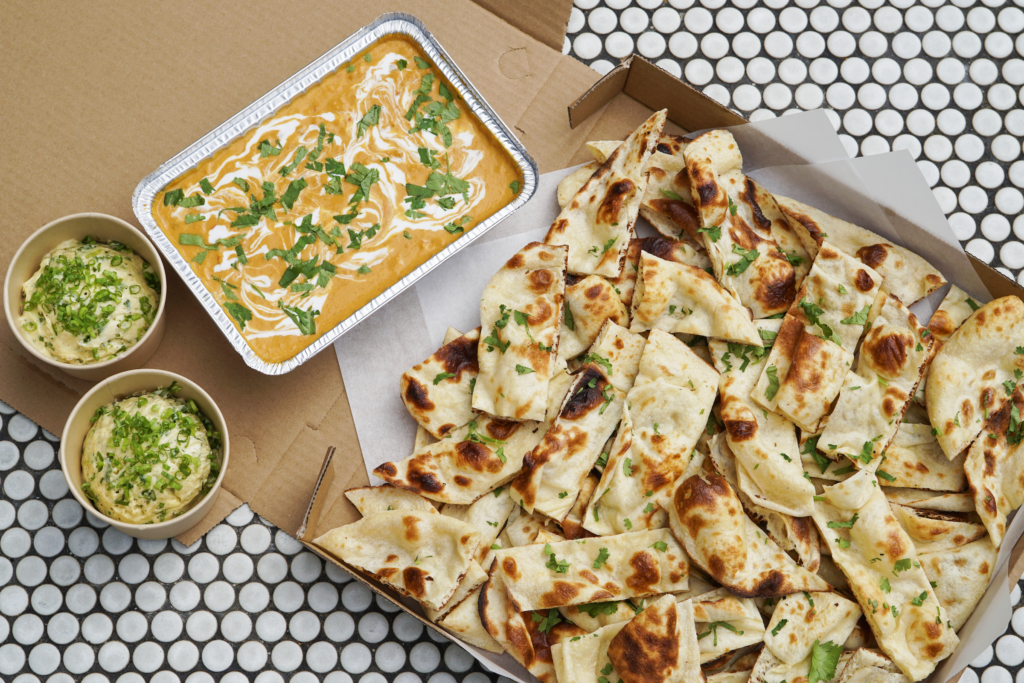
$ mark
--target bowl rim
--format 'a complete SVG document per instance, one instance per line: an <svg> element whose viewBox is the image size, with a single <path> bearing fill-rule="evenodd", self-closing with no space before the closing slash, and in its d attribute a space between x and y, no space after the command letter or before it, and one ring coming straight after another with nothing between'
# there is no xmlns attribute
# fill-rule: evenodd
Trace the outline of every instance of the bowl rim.
<svg viewBox="0 0 1024 683"><path fill-rule="evenodd" d="M141 528L156 530L167 529L173 526L183 526L183 522L195 514L201 508L198 503L182 515L166 521L149 524L140 524L116 520L99 511L94 505L71 480L66 454L66 445L68 441L68 432L73 422L80 417L81 410L94 395L105 390L109 391L108 382L122 379L128 376L146 373L155 373L163 376L168 380L167 385L175 381L191 392L195 392L200 400L205 402L210 407L200 406L200 408L221 432L222 444L220 459L221 469L211 489L200 497L211 497L219 493L227 472L229 462L230 442L226 421L219 407L209 394L199 385L186 377L170 371L154 368L140 368L115 374L98 382L83 395L73 408L62 431L58 456L65 482L75 499L87 512L91 512L101 520L116 528L136 529ZM181 531L187 530L197 525L202 518L196 518L195 522ZM114 399L120 400L128 395Z"/></svg>
<svg viewBox="0 0 1024 683"><path fill-rule="evenodd" d="M142 347L158 327L158 320L165 315L167 292L167 278L165 268L159 252L145 233L122 219L107 214L92 212L83 212L64 216L49 222L36 230L25 239L14 254L9 264L4 278L3 295L4 312L12 332L24 349L37 359L53 367L66 371L101 370L125 359ZM161 288L156 316L142 337L123 353L107 360L95 363L80 364L62 362L43 354L26 339L25 333L17 322L21 312L11 311L10 296L14 267L23 257L26 247L57 226L70 221L84 218L106 220L121 229L125 229L137 237L152 250L152 258L147 255L140 254L133 247L132 251L142 257L157 270L161 283ZM58 245L50 246L51 250Z"/></svg>

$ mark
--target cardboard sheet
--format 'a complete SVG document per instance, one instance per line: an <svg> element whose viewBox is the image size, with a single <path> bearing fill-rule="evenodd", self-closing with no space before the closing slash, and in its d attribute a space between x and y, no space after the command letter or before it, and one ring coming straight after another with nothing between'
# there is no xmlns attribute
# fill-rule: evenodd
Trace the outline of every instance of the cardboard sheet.
<svg viewBox="0 0 1024 683"><path fill-rule="evenodd" d="M522 211L452 259L445 267L430 274L392 305L334 344L351 399L352 416L371 483L382 483L369 472L384 461L401 459L411 452L416 426L399 397L399 377L405 370L429 356L440 344L449 325L465 332L479 325L479 295L496 270L529 241L542 239L559 210L555 197L557 182L576 167L542 175L536 198ZM908 153L897 152L850 160L845 155L828 157L837 137L829 124L819 127L820 111L731 128L741 146L747 170L767 189L804 202L872 230L896 244L913 249L938 266L948 280L985 301L991 298L955 237ZM941 665L933 681L948 681L1005 630L1011 616L1008 595L1011 552L1024 529L1024 516L1016 515L1002 548L991 588L961 633L961 644L954 656ZM520 681L510 657L499 657L459 643L491 669ZM948 288L944 288L912 307L926 322ZM810 158L813 164L770 166L772 158Z"/></svg>

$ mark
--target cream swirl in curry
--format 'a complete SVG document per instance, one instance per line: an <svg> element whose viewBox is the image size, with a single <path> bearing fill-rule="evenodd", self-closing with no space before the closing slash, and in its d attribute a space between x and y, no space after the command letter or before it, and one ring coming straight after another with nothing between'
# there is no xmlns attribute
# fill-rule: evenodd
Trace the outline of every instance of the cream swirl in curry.
<svg viewBox="0 0 1024 683"><path fill-rule="evenodd" d="M168 185L153 207L156 221L232 319L254 352L268 363L287 360L511 200L519 190L520 175L512 159L414 43L403 37L386 37L244 135Z"/></svg>

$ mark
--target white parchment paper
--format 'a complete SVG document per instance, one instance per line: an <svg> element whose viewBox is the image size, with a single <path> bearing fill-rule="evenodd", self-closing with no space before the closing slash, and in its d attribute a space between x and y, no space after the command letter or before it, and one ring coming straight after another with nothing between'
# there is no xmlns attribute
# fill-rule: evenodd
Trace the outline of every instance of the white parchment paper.
<svg viewBox="0 0 1024 683"><path fill-rule="evenodd" d="M400 460L410 454L416 429L398 394L401 373L431 355L440 345L449 325L464 332L479 326L479 298L487 282L504 263L528 242L542 239L560 210L555 199L557 183L575 168L541 175L538 190L532 202L338 340L335 346L365 464L373 484L381 483L371 471L383 462ZM946 278L983 302L990 298L908 152L897 152L850 160L823 111L817 111L731 128L744 155L744 170L772 192L794 198L880 234L894 243L912 249L941 269ZM993 581L981 604L960 632L961 644L954 656L944 662L930 680L946 681L982 652L1005 629L1010 617L1008 570L1008 555L1024 527L1024 516L1018 514L1007 531ZM532 677L508 655L499 657L455 640L490 669L520 682ZM926 322L949 287L945 287L912 308Z"/></svg>

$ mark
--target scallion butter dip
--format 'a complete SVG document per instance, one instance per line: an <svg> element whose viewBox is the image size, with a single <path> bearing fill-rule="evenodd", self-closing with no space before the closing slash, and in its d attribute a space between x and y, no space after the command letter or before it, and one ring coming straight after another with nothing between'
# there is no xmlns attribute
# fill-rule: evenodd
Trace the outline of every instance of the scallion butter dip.
<svg viewBox="0 0 1024 683"><path fill-rule="evenodd" d="M23 286L23 299L20 323L30 341L39 352L59 362L71 364L89 364L110 360L124 353L141 339L156 318L161 283L153 267L124 244L113 241L102 244L89 236L81 241L67 239L43 258L39 269Z"/></svg>
<svg viewBox="0 0 1024 683"><path fill-rule="evenodd" d="M176 397L177 384L166 388L127 398L99 408L93 417L93 424L84 441L82 453L82 490L100 512L113 519L134 524L147 524L165 521L181 515L212 487L220 470L221 437L206 416L201 413L193 401Z"/></svg>

